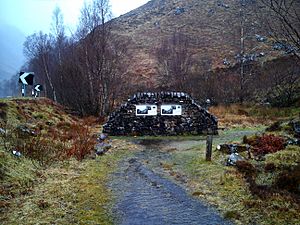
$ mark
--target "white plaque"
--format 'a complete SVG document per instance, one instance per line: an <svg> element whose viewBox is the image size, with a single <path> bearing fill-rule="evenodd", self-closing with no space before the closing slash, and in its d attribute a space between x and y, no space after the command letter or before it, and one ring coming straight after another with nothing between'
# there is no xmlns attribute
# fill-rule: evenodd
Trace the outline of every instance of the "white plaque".
<svg viewBox="0 0 300 225"><path fill-rule="evenodd" d="M157 106L155 105L136 105L136 116L153 116L157 115Z"/></svg>
<svg viewBox="0 0 300 225"><path fill-rule="evenodd" d="M168 115L172 116L177 115L182 115L182 106L180 105L162 105L161 108L161 115Z"/></svg>

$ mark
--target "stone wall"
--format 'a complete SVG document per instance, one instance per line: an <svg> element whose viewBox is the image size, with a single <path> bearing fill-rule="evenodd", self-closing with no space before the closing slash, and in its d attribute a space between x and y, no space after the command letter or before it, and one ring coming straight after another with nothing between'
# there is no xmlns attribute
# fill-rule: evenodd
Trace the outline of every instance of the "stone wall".
<svg viewBox="0 0 300 225"><path fill-rule="evenodd" d="M194 135L201 134L217 134L218 124L217 118L211 114L205 109L198 105L188 94L181 92L159 92L157 93L138 93L134 95L124 104L109 116L108 122L103 126L103 132L112 135L186 135L190 134ZM136 105L148 105L157 105L157 115L153 116L136 116ZM180 105L182 109L181 115L161 115L161 105Z"/></svg>

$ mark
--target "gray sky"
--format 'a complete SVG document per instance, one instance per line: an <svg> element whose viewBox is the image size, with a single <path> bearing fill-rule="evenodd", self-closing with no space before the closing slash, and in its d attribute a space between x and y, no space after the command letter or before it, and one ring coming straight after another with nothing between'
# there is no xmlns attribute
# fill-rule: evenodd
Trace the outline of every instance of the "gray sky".
<svg viewBox="0 0 300 225"><path fill-rule="evenodd" d="M52 17L52 13L57 4L60 8L64 16L65 25L74 32L80 13L80 10L85 0L0 0L0 25L5 24L11 25L16 27L20 29L25 35L29 35L33 33L41 30L47 33L50 29ZM125 13L146 3L149 0L111 0L112 12L115 17ZM92 0L86 0L88 2Z"/></svg>

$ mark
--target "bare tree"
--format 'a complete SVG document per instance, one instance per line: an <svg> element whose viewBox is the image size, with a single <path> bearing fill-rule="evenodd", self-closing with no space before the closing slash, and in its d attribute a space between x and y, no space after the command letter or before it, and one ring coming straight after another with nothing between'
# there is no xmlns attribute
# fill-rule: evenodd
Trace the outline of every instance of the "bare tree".
<svg viewBox="0 0 300 225"><path fill-rule="evenodd" d="M57 94L61 103L64 103L65 99L64 94L64 86L62 69L62 62L63 52L67 44L67 38L65 34L65 29L63 15L59 7L57 6L54 10L52 16L52 18L51 31L54 38L53 47L53 60L55 64L53 72L54 76L53 75L54 79L53 81L55 84L57 92Z"/></svg>
<svg viewBox="0 0 300 225"><path fill-rule="evenodd" d="M55 39L56 50L59 63L60 64L61 64L62 58L62 49L66 38L65 33L65 29L64 24L63 15L59 7L58 6L54 9L52 17L52 33Z"/></svg>
<svg viewBox="0 0 300 225"><path fill-rule="evenodd" d="M34 33L34 34L27 37L25 42L24 43L24 53L27 58L29 61L33 60L38 64L49 85L50 86L53 98L54 101L57 102L56 87L54 86L53 79L50 69L51 65L53 39L50 35L44 34L41 32L37 33Z"/></svg>
<svg viewBox="0 0 300 225"><path fill-rule="evenodd" d="M109 24L107 22L111 17L109 2L108 0L95 0L90 4L85 4L81 11L80 24L77 31L78 47L79 66L82 74L85 74L88 86L85 90L88 92L90 105L90 110L92 114L105 115L109 112L111 105L110 103L112 96L117 96L113 93L118 91L114 84L121 84L121 75L119 69L119 65L125 50L125 45L111 34Z"/></svg>
<svg viewBox="0 0 300 225"><path fill-rule="evenodd" d="M98 1L94 1L90 4L85 3L81 11L80 24L78 28L77 35L80 41L80 47L82 52L83 60L82 69L86 72L88 80L89 86L89 90L91 102L93 106L97 104L95 89L96 84L95 83L99 80L99 76L97 76L97 72L102 69L101 67L102 59L103 53L104 55L103 49L105 45L106 40L103 32L102 35L99 30L95 30L100 26L105 24L105 20L104 13L105 9L102 7L107 7L107 0L100 0ZM96 70L92 67L96 65ZM105 30L104 26L101 31Z"/></svg>
<svg viewBox="0 0 300 225"><path fill-rule="evenodd" d="M294 54L300 59L300 0L260 0L264 7L262 11L261 9L261 14L265 15L264 20L269 28L273 37L277 40L281 42L287 42L291 47Z"/></svg>
<svg viewBox="0 0 300 225"><path fill-rule="evenodd" d="M126 49L126 41L119 39L111 34L108 21L111 15L110 11L109 0L94 0L89 4L86 3L82 9L78 29L75 36L67 38L64 31L63 16L59 8L55 8L52 19L52 34L35 33L27 38L24 44L24 52L27 57L27 69L31 69L39 75L35 78L44 85L46 96L66 105L73 109L79 111L81 115L104 115L108 114L121 94L124 89L122 81L124 73L124 67L122 63Z"/></svg>
<svg viewBox="0 0 300 225"><path fill-rule="evenodd" d="M181 33L174 32L172 36L163 40L162 41L160 47L156 49L156 56L158 64L158 72L161 78L160 82L163 89L175 88L178 90L187 91L189 88L189 82L188 78L191 73L192 65L193 60L192 59L193 54L190 52L189 45L189 41L188 37Z"/></svg>
<svg viewBox="0 0 300 225"><path fill-rule="evenodd" d="M262 71L262 75L259 80L260 91L260 95L264 97L266 101L270 102L273 106L289 106L300 98L300 67L298 63L296 57L288 56L269 62L263 66Z"/></svg>

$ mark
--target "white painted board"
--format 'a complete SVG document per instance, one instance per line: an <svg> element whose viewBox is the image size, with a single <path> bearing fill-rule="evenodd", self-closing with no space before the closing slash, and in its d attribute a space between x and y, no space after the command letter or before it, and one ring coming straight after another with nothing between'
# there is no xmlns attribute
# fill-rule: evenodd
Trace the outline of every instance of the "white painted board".
<svg viewBox="0 0 300 225"><path fill-rule="evenodd" d="M182 115L182 106L180 105L161 105L161 115L168 115L172 116L177 115Z"/></svg>
<svg viewBox="0 0 300 225"><path fill-rule="evenodd" d="M155 105L136 105L136 116L153 116L157 115L157 106Z"/></svg>

